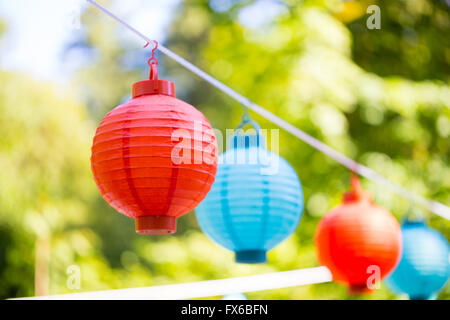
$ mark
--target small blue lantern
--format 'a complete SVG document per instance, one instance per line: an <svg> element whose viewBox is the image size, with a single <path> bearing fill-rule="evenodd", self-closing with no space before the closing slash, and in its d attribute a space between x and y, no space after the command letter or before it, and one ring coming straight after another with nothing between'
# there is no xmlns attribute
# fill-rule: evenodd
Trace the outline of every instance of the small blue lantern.
<svg viewBox="0 0 450 320"><path fill-rule="evenodd" d="M287 161L266 149L264 140L259 127L255 122L249 120L253 125L258 134L243 134L240 129L246 122L242 123L232 141L232 147L219 157L219 163L215 181L209 193L196 209L196 214L200 227L205 234L218 244L235 252L236 262L245 263L261 263L266 262L266 252L274 247L285 239L295 231L301 218L303 207L303 195L301 185L297 174Z"/></svg>
<svg viewBox="0 0 450 320"><path fill-rule="evenodd" d="M403 250L401 260L399 264L392 274L387 279L387 284L394 292L408 294L410 299L421 300L432 299L436 297L438 292L445 284L450 274L449 253L449 245L447 240L437 231L427 226L421 221L414 221L406 220L402 226Z"/></svg>
<svg viewBox="0 0 450 320"><path fill-rule="evenodd" d="M228 294L224 296L223 296L222 300L248 300L245 294L241 293L231 293L233 294Z"/></svg>

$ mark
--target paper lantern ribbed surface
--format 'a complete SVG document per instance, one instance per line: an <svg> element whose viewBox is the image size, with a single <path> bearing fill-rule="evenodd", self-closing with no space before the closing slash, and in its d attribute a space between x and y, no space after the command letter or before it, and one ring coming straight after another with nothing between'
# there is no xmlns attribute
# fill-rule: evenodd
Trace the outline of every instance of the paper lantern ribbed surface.
<svg viewBox="0 0 450 320"><path fill-rule="evenodd" d="M413 221L406 221L402 226L403 248L402 257L398 266L392 274L387 279L387 283L395 292L408 294L411 299L429 299L443 287L450 275L449 254L449 245L447 240L437 231L427 226L423 222Z"/></svg>
<svg viewBox="0 0 450 320"><path fill-rule="evenodd" d="M215 182L206 198L196 209L196 215L202 231L214 241L220 245L236 253L236 261L244 263L258 263L266 261L266 252L282 241L295 231L300 220L303 207L303 198L301 185L296 173L286 160L265 149L261 136L240 134L235 136L233 146L219 157L219 164Z"/></svg>
<svg viewBox="0 0 450 320"><path fill-rule="evenodd" d="M366 191L361 190L358 178L352 177L353 191L344 194L344 203L328 212L320 222L316 231L315 242L319 262L329 268L335 281L349 286L352 293L368 291L367 282L374 273L379 271L380 280L387 276L396 266L401 256L401 234L400 227L397 221L388 211L372 202L370 194Z"/></svg>
<svg viewBox="0 0 450 320"><path fill-rule="evenodd" d="M133 99L115 108L104 117L97 130L93 141L91 161L91 166L95 181L104 199L114 208L121 213L136 220L136 232L142 234L168 234L176 231L176 218L192 210L205 196L213 183L217 167L217 145L211 126L203 114L192 106L176 98L174 84L164 80L157 80L156 68L151 79L133 84Z"/></svg>

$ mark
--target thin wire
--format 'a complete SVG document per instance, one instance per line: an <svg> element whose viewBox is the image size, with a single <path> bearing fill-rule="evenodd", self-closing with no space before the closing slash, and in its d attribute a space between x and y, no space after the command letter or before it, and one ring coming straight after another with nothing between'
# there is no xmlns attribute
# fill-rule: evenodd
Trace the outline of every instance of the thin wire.
<svg viewBox="0 0 450 320"><path fill-rule="evenodd" d="M158 43L158 49L163 53L215 87L240 103L244 106L252 110L271 122L318 150L325 154L349 169L370 180L388 188L393 192L412 202L417 204L446 219L450 220L450 208L442 203L435 201L414 193L408 189L393 182L369 168L351 159L301 130L250 100L229 87L162 45ZM147 42L154 44L155 42L138 31L99 4L92 0L86 0L90 3L123 25L128 29Z"/></svg>
<svg viewBox="0 0 450 320"><path fill-rule="evenodd" d="M69 294L12 299L13 300L172 300L200 298L218 296L235 293L259 291L328 282L332 281L332 276L328 268L323 266L319 267L279 272L223 279L158 286L98 291Z"/></svg>

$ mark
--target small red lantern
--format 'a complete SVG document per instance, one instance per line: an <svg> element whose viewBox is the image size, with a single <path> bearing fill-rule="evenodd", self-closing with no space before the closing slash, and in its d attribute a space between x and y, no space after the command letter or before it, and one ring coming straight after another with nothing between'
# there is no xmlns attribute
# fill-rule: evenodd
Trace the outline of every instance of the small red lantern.
<svg viewBox="0 0 450 320"><path fill-rule="evenodd" d="M375 281L380 281L396 268L401 256L401 231L397 220L385 209L373 203L369 192L361 189L358 178L353 174L352 181L353 190L345 194L343 198L344 203L328 212L318 225L315 237L315 241L319 262L329 268L335 281L350 286L350 292L357 293L370 291Z"/></svg>
<svg viewBox="0 0 450 320"><path fill-rule="evenodd" d="M136 220L136 233L149 235L174 233L176 229L176 218L195 208L208 192L214 180L217 167L217 145L212 128L202 113L189 104L175 98L175 86L171 81L157 79L157 61L152 54L150 61L150 80L139 81L133 84L131 100L111 110L102 120L97 130L93 141L91 161L91 166L95 181L104 199L114 208L121 213Z"/></svg>

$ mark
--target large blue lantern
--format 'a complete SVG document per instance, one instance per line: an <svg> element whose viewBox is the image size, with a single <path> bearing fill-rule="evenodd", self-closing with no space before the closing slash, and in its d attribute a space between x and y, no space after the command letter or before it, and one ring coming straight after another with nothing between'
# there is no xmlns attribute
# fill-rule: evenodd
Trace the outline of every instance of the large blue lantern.
<svg viewBox="0 0 450 320"><path fill-rule="evenodd" d="M427 226L421 221L412 221L406 220L402 226L403 251L400 263L391 275L387 280L387 284L394 292L406 294L412 299L417 300L431 299L436 296L439 291L445 284L450 274L449 253L449 245L447 240L437 231Z"/></svg>
<svg viewBox="0 0 450 320"><path fill-rule="evenodd" d="M299 223L303 209L303 194L299 179L295 171L287 161L266 149L264 138L258 125L250 120L258 134L245 134L239 129L232 139L232 147L219 156L219 163L215 181L209 193L196 209L196 215L201 229L207 236L220 245L235 252L236 262L245 263L259 263L266 262L266 252L274 247L294 232Z"/></svg>

